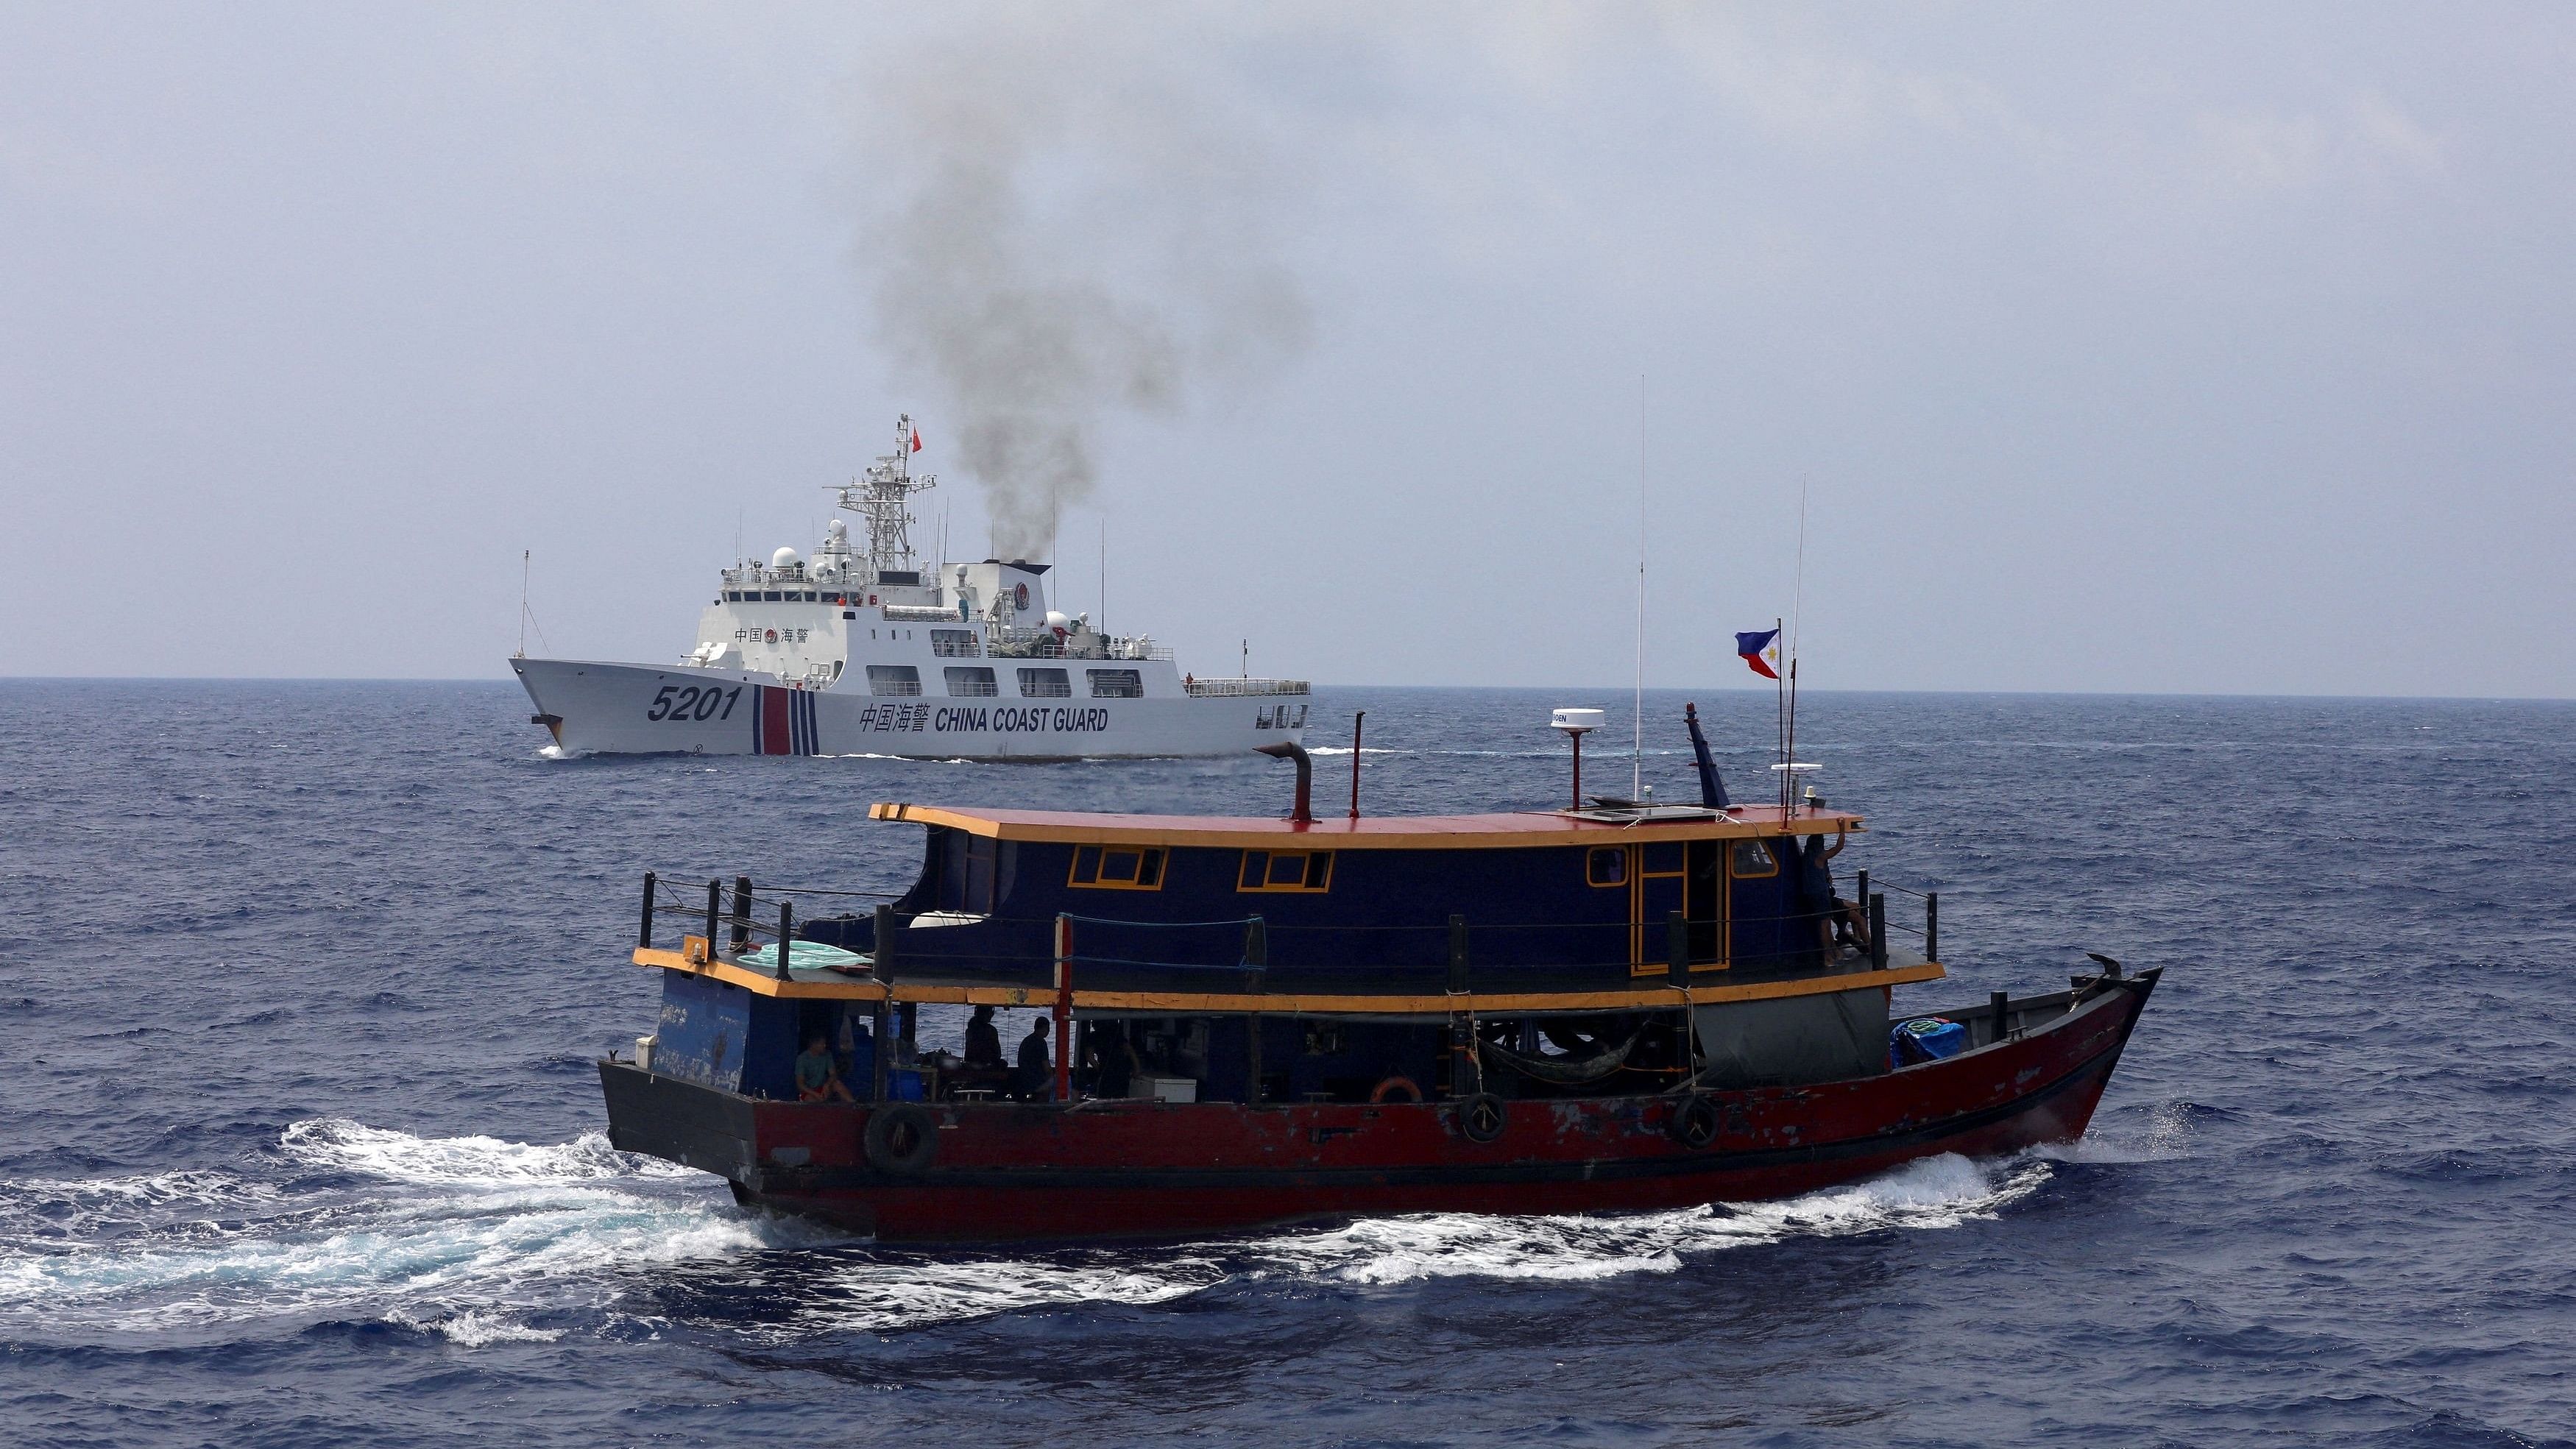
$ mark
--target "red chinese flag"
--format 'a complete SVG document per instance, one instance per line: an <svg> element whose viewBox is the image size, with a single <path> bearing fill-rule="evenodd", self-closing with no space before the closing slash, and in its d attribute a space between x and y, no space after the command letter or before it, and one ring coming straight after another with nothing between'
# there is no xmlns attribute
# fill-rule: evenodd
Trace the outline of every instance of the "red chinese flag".
<svg viewBox="0 0 2576 1449"><path fill-rule="evenodd" d="M919 432L915 428L910 437L910 450L916 453L920 451L923 445Z"/></svg>

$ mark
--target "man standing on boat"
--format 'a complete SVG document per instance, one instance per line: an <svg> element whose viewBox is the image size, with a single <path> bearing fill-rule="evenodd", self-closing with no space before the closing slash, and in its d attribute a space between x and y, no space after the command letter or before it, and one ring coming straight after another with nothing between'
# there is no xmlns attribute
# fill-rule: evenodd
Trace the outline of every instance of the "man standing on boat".
<svg viewBox="0 0 2576 1449"><path fill-rule="evenodd" d="M1015 1099L1026 1102L1046 1101L1052 1077L1052 1064L1048 1044L1049 1021L1042 1013L1034 1020L1030 1033L1019 1044L1013 1092Z"/></svg>

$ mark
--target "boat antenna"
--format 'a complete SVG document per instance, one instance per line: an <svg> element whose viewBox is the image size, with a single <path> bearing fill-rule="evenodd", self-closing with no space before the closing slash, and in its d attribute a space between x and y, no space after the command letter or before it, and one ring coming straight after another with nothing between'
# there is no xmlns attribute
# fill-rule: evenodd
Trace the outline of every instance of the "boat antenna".
<svg viewBox="0 0 2576 1449"><path fill-rule="evenodd" d="M1783 819L1784 827L1796 798L1796 761L1795 738L1797 706L1799 627L1803 609L1803 559L1807 520L1808 479L1801 475L1800 506L1793 589L1793 609L1789 621L1790 670L1787 677L1786 742L1788 767L1784 769Z"/></svg>
<svg viewBox="0 0 2576 1449"><path fill-rule="evenodd" d="M1105 620L1105 590L1106 570L1105 513L1098 518L1099 540L1098 575L1097 581L1098 593L1097 617L1095 623L1095 632L1106 635Z"/></svg>
<svg viewBox="0 0 2576 1449"><path fill-rule="evenodd" d="M1642 799L1642 688L1646 619L1646 468L1645 445L1645 375L1641 372L1638 382L1637 541L1636 627L1632 713L1632 786L1629 798L1633 801Z"/></svg>
<svg viewBox="0 0 2576 1449"><path fill-rule="evenodd" d="M1776 768L1782 777L1781 795L1784 824L1785 824L1790 756L1787 687L1787 676L1775 673L1775 742L1780 758ZM1780 635L1784 621L1775 615L1775 639ZM1791 668L1794 673L1794 659Z"/></svg>

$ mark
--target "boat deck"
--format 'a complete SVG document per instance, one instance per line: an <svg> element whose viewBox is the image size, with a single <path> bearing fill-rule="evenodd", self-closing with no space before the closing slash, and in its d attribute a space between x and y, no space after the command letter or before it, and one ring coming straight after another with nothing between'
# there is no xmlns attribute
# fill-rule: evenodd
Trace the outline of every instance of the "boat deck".
<svg viewBox="0 0 2576 1449"><path fill-rule="evenodd" d="M1850 969L1757 980L1725 980L1723 972L1709 972L1685 987L1663 982L1609 990L1322 993L1291 990L1187 992L1083 989L1077 980L1069 1003L1076 1012L1248 1013L1447 1017L1453 1014L1506 1015L1668 1010L1741 1001L1772 1000L1874 987L1894 987L1939 979L1947 974L1941 965L1891 945L1884 969L1860 958L1845 963ZM637 948L631 958L634 965L692 973L762 996L805 1000L1031 1007L1053 1005L1063 993L1046 984L1018 985L908 973L892 986L865 974L792 967L783 978L775 970L724 959L704 960L704 938L690 936L681 950Z"/></svg>

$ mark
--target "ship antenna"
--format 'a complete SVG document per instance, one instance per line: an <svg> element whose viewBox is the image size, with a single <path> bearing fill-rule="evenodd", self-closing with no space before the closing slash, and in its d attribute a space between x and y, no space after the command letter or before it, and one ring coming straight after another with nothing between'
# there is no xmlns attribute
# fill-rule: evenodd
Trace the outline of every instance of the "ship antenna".
<svg viewBox="0 0 2576 1449"><path fill-rule="evenodd" d="M529 601L529 574L533 550L523 550L523 583L519 649L516 657L524 658L527 631L531 626L535 627L542 647L546 647L551 654L550 642L544 636L541 625L534 620L532 608Z"/></svg>
<svg viewBox="0 0 2576 1449"><path fill-rule="evenodd" d="M1787 767L1783 772L1783 822L1785 826L1796 798L1796 763L1795 734L1797 706L1799 628L1803 609L1803 559L1807 522L1808 480L1801 476L1800 517L1795 558L1792 613L1789 620L1789 672L1787 678L1786 735Z"/></svg>
<svg viewBox="0 0 2576 1449"><path fill-rule="evenodd" d="M1645 375L1640 373L1638 394L1637 567L1636 628L1632 714L1632 786L1629 798L1633 802L1642 799L1642 685L1646 621L1646 468L1645 445Z"/></svg>

